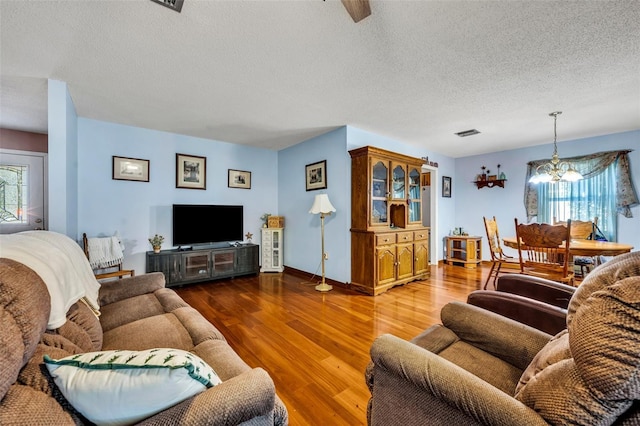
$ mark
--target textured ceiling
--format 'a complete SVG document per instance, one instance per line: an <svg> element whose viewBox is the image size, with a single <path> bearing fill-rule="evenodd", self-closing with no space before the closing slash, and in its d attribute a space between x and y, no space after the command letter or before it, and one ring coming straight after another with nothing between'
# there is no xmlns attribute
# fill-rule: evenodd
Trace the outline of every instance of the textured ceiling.
<svg viewBox="0 0 640 426"><path fill-rule="evenodd" d="M559 109L565 112L558 119L558 141L640 129L640 1L371 1L372 15L355 24L339 0L256 1L186 0L180 14L148 0L24 1L0 0L0 127L47 133L46 78L66 81L79 116L278 150L345 124L454 157L458 157L552 142L554 124L548 113ZM482 134L462 139L453 133L476 127Z"/></svg>

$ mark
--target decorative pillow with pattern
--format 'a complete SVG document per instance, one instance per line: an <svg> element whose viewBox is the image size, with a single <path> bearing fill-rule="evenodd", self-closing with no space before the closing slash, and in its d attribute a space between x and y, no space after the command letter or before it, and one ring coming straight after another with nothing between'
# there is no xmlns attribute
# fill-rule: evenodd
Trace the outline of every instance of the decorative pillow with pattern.
<svg viewBox="0 0 640 426"><path fill-rule="evenodd" d="M157 348L143 351L115 350L79 354L55 360L45 354L44 361L57 386L70 403L89 420L97 424L122 425L132 424L157 413L222 382L214 370L200 358L192 353L178 349L164 348Z"/></svg>

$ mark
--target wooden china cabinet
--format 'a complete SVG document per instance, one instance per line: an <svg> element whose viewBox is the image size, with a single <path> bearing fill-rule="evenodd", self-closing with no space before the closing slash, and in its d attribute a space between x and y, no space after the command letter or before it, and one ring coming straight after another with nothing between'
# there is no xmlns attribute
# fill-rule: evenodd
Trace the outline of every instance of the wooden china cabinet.
<svg viewBox="0 0 640 426"><path fill-rule="evenodd" d="M367 146L349 151L352 159L351 244L351 284L355 289L371 295L378 295L394 286L425 278L429 275L429 228L423 226L421 214L422 201L420 188L422 160L374 147Z"/></svg>

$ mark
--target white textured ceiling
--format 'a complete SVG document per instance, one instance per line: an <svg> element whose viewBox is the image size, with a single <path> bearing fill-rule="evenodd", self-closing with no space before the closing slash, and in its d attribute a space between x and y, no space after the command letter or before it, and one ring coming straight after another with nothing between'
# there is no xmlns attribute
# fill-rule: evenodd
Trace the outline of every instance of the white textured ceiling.
<svg viewBox="0 0 640 426"><path fill-rule="evenodd" d="M457 157L551 142L554 126L548 112L563 110L558 120L558 141L640 129L640 1L371 1L372 16L354 24L339 0L258 1L185 0L181 14L148 0L22 1L0 0L0 126L47 133L46 78L66 81L79 116L200 137L275 149L286 147L345 124L453 157ZM461 139L453 133L476 127L482 134Z"/></svg>

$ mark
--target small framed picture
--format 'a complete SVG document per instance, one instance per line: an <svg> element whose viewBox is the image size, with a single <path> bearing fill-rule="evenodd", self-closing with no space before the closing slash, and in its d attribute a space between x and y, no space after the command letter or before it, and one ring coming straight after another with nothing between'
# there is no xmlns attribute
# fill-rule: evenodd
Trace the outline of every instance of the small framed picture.
<svg viewBox="0 0 640 426"><path fill-rule="evenodd" d="M112 156L112 180L123 180L134 181L149 182L149 167L150 161L148 160L115 156Z"/></svg>
<svg viewBox="0 0 640 426"><path fill-rule="evenodd" d="M234 188L251 189L251 172L247 171L244 171L228 169L228 188Z"/></svg>
<svg viewBox="0 0 640 426"><path fill-rule="evenodd" d="M206 157L195 156L177 153L176 156L176 188L198 189L205 190L206 188Z"/></svg>
<svg viewBox="0 0 640 426"><path fill-rule="evenodd" d="M309 191L327 188L326 160L324 160L319 162L306 165L305 168L306 191Z"/></svg>
<svg viewBox="0 0 640 426"><path fill-rule="evenodd" d="M445 197L450 198L451 196L451 177L443 176L442 181L442 197Z"/></svg>

